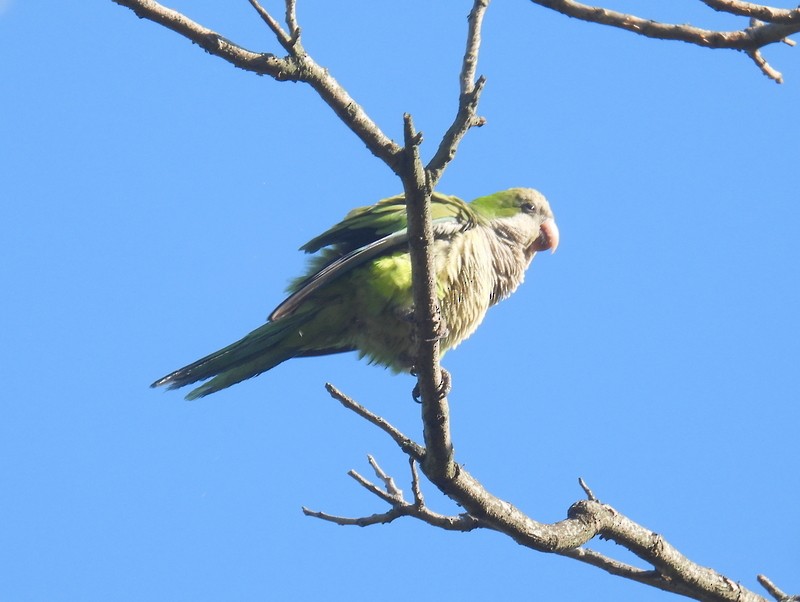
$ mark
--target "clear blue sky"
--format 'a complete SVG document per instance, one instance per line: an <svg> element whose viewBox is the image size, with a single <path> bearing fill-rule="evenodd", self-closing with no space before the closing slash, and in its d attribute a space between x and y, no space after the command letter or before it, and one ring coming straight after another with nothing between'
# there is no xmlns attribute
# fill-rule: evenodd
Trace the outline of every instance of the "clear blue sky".
<svg viewBox="0 0 800 602"><path fill-rule="evenodd" d="M306 260L296 249L352 208L398 192L399 183L306 87L246 74L108 0L63 3L0 2L0 236L2 413L0 427L0 600L18 601L493 599L514 600L665 600L674 598L562 558L531 552L494 533L449 534L408 519L368 529L338 527L302 516L301 506L358 516L386 509L344 474L353 467L368 475L369 452L408 490L407 461L386 437L330 400L322 385L328 380L419 438L419 408L409 399L413 382L345 355L292 361L250 382L197 402L147 387L154 379L236 339L262 322ZM444 359L455 380L451 400L457 458L492 491L544 521L557 521L582 494L576 480L582 475L600 498L662 535L690 557L754 588L760 571L791 592L800 592L798 447L800 328L798 161L800 49L775 45L765 53L787 79L782 87L766 79L744 55L656 41L581 23L521 1L493 3L487 15L480 69L489 79L480 109L488 125L469 134L439 189L468 199L514 185L539 187L550 199L563 235L557 254L538 257L516 296L494 309L476 335ZM336 3L299 0L306 48L340 80L390 136L400 137L402 112L411 112L426 136L428 157L453 114L469 2ZM254 50L279 50L247 2L182 2L170 5ZM650 16L711 25L733 23L690 0ZM424 491L435 510L457 512L427 484ZM597 546L628 559L617 546Z"/></svg>

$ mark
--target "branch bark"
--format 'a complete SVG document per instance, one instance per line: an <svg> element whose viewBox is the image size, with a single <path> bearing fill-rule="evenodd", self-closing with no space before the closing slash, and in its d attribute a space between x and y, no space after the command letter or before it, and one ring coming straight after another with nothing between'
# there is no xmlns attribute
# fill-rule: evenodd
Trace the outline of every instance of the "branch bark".
<svg viewBox="0 0 800 602"><path fill-rule="evenodd" d="M466 510L468 517L449 517L446 526L441 525L441 515L428 510L412 511L402 497L393 497L381 491L373 484L359 481L365 488L392 506L388 512L359 518L343 517L304 509L305 514L343 525L368 525L389 522L401 516L411 516L432 525L453 530L471 530L478 527L491 529L505 534L519 544L538 551L558 554L598 567L609 573L669 592L704 601L747 602L769 602L765 598L712 569L697 564L682 554L662 536L636 523L611 506L597 500L588 488L581 483L589 499L578 501L569 508L566 519L552 524L541 523L530 518L513 505L491 494L462 467L456 466L455 477L434 484ZM583 546L595 537L612 540L653 566L649 571L611 558ZM794 597L786 595L762 575L758 580L781 602L794 601ZM410 440L385 421L382 428L397 441ZM416 481L411 487L418 488Z"/></svg>
<svg viewBox="0 0 800 602"><path fill-rule="evenodd" d="M676 40L715 49L756 50L773 43L780 42L785 38L800 31L800 18L794 17L782 21L766 22L756 26L734 31L722 31L705 29L688 25L669 24L642 18L634 15L585 4L571 0L530 0L535 4L545 7L568 16L595 23L607 25L627 30L642 36L667 40ZM726 12L735 12L722 8L732 3L721 1L703 0L707 5L710 1L719 10ZM761 9L777 10L762 6ZM754 12L766 13L762 10Z"/></svg>
<svg viewBox="0 0 800 602"><path fill-rule="evenodd" d="M800 8L788 9L776 8L764 5L736 0L701 0L703 3L717 11L752 18L758 19L765 22L791 24L800 22Z"/></svg>
<svg viewBox="0 0 800 602"><path fill-rule="evenodd" d="M730 31L710 30L683 24L670 24L642 18L638 16L570 0L531 0L533 3L577 19L619 28L647 37L666 40L675 40L713 49L732 49L744 51L752 58L763 73L778 83L783 81L780 72L769 65L760 53L761 49L770 44L787 41L787 37L800 31L800 9L781 9L735 0L699 0L715 10L759 20L740 30Z"/></svg>
<svg viewBox="0 0 800 602"><path fill-rule="evenodd" d="M373 154L384 162L396 173L402 160L403 149L384 134L364 110L330 74L307 54L299 44L290 45L291 53L281 59L270 53L256 53L240 46L183 15L152 0L111 0L120 5L129 8L139 17L162 25L197 44L209 53L224 59L236 67L262 75L267 75L279 81L304 82L311 86L334 112L362 141ZM293 21L291 31L299 33L298 25ZM279 42L288 42L278 35Z"/></svg>

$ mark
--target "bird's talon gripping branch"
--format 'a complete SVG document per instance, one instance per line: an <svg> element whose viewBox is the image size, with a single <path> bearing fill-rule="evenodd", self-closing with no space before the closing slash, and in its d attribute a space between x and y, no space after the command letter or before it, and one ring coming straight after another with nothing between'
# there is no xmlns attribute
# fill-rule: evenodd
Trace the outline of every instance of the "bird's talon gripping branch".
<svg viewBox="0 0 800 602"><path fill-rule="evenodd" d="M450 392L452 388L452 381L450 373L442 367L441 370L441 380L438 387L437 392L438 399L443 399L447 397Z"/></svg>
<svg viewBox="0 0 800 602"><path fill-rule="evenodd" d="M445 368L440 368L441 372L441 380L437 388L436 395L439 400L446 398L452 389L452 379L450 374ZM417 383L412 390L412 397L415 402L419 404L422 403L421 394L419 383ZM413 376L417 376L416 371L412 369L411 373Z"/></svg>
<svg viewBox="0 0 800 602"><path fill-rule="evenodd" d="M422 403L420 387L418 381L414 386L412 390L412 398L415 403L420 404ZM416 376L416 375L412 370L412 375Z"/></svg>

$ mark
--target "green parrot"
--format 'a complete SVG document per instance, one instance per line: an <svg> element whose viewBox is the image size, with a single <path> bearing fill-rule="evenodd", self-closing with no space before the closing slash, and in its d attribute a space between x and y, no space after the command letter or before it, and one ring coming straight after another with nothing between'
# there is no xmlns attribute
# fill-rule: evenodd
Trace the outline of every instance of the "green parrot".
<svg viewBox="0 0 800 602"><path fill-rule="evenodd" d="M412 279L404 195L397 195L370 206L354 209L339 223L301 247L306 253L319 253L312 258L306 275L294 281L287 291L291 294L270 315L267 322L236 342L156 381L150 386L176 388L212 378L188 394L187 399L200 398L260 374L289 359L351 351L396 371L413 371L415 351L413 328ZM446 331L441 341L441 353L455 347L474 332L491 306L515 292L536 252L556 248L560 237L550 206L542 194L530 188L514 188L465 202L457 197L434 193L431 200L437 294Z"/></svg>

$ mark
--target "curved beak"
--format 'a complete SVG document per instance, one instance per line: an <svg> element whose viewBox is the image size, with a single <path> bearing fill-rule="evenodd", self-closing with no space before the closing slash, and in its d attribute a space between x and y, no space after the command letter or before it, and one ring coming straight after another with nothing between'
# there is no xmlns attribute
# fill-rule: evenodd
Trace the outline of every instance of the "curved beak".
<svg viewBox="0 0 800 602"><path fill-rule="evenodd" d="M554 218L549 218L541 225L541 231L543 236L546 240L547 244L546 248L550 248L551 253L555 253L559 243L560 234Z"/></svg>
<svg viewBox="0 0 800 602"><path fill-rule="evenodd" d="M534 252L547 250L551 250L551 254L555 252L558 246L560 236L558 228L553 218L549 218L544 221L540 227L540 233L538 238L533 242L529 248L529 252Z"/></svg>

